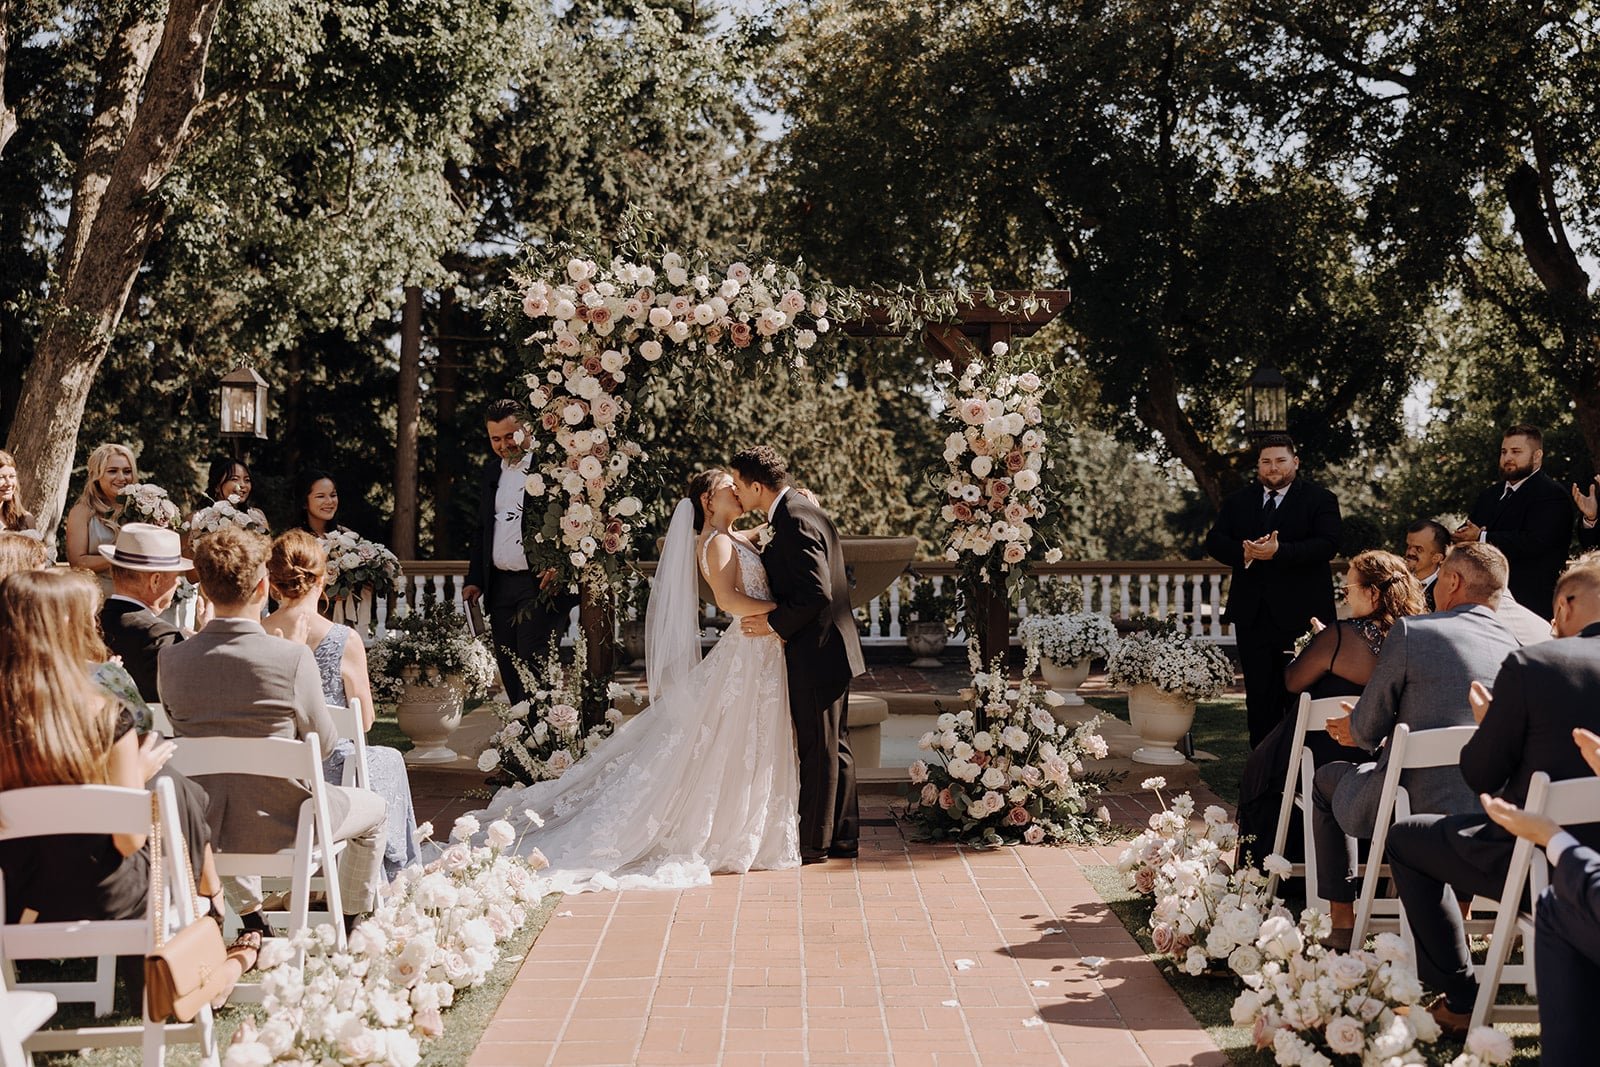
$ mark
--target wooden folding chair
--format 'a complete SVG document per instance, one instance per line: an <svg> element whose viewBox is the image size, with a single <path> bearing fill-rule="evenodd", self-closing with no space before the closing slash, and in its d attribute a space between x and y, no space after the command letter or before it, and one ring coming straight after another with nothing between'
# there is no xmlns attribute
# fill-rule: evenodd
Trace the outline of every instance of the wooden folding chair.
<svg viewBox="0 0 1600 1067"><path fill-rule="evenodd" d="M1495 1003L1501 984L1523 984L1530 995L1535 995L1534 955L1536 948L1534 913L1539 897L1549 883L1549 867L1544 850L1526 839L1517 839L1490 938L1489 952L1482 968L1478 969L1479 988L1470 1024L1471 1029L1495 1021L1538 1021L1537 1005L1503 1005ZM1600 822L1600 778L1588 777L1552 782L1546 772L1534 773L1525 805L1527 811L1545 815L1564 827ZM1519 938L1523 945L1523 963L1515 966L1507 963L1512 946ZM1531 881L1529 909L1522 909L1523 887Z"/></svg>
<svg viewBox="0 0 1600 1067"><path fill-rule="evenodd" d="M1304 876L1306 884L1307 904L1328 913L1328 901L1316 895L1318 885L1315 852L1311 829L1311 787L1316 767L1311 752L1305 745L1305 738L1311 730L1326 730L1326 721L1344 714L1341 704L1350 698L1327 698L1315 700L1303 692L1299 698L1292 743L1272 852L1282 856L1287 843L1291 813L1297 806L1301 811L1304 861L1293 865L1292 874ZM1267 895L1274 895L1278 884L1278 876L1274 874L1268 878Z"/></svg>
<svg viewBox="0 0 1600 1067"><path fill-rule="evenodd" d="M17 983L14 960L144 957L155 947L154 913L157 901L149 901L144 916L121 920L92 920L0 925L0 972L9 1001L18 991L45 994L59 1002L92 1002L98 1014L108 1014L114 969L102 965L96 981ZM103 785L62 785L0 791L0 840L74 834L147 836L152 832L151 792ZM40 1030L21 1043L28 1052L77 1050L89 1047L142 1046L144 1067L158 1067L165 1062L166 1043L173 1039L201 1044L202 1063L215 1067L218 1062L211 1007L203 1007L194 1022L165 1024L151 1019L145 1001L141 1027L114 1026ZM178 847L163 851L163 885L171 903L164 909L172 932L195 921L193 885L187 885ZM182 834L172 782L158 778L155 791L159 816L168 839ZM42 1002L31 997L31 1005L18 1009L36 1016ZM0 920L4 914L4 885L0 882Z"/></svg>

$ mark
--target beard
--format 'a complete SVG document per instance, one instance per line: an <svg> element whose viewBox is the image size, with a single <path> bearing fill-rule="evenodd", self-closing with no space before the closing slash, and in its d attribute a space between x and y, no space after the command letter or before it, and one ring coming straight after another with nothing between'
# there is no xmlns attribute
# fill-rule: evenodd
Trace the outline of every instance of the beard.
<svg viewBox="0 0 1600 1067"><path fill-rule="evenodd" d="M1268 490L1281 490L1287 487L1294 479L1297 472L1268 475L1263 475L1258 472L1258 479Z"/></svg>
<svg viewBox="0 0 1600 1067"><path fill-rule="evenodd" d="M1501 464L1500 471L1504 480L1508 482L1517 482L1529 477L1537 468L1530 462L1525 465L1518 465L1512 462Z"/></svg>

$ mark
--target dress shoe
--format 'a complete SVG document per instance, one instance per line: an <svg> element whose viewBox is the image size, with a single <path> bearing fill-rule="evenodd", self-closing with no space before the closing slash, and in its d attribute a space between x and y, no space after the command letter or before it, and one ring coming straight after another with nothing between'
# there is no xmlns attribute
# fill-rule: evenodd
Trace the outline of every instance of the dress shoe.
<svg viewBox="0 0 1600 1067"><path fill-rule="evenodd" d="M817 853L815 854L802 854L801 859L802 865L809 865L825 863L829 858L828 854L824 853Z"/></svg>
<svg viewBox="0 0 1600 1067"><path fill-rule="evenodd" d="M830 858L847 859L856 859L859 855L859 846L853 842L849 844L836 844L830 847L827 854Z"/></svg>
<svg viewBox="0 0 1600 1067"><path fill-rule="evenodd" d="M1453 1011L1449 1008L1446 997L1441 995L1428 1005L1428 1011L1445 1035L1454 1038L1461 1038L1467 1034L1472 1014Z"/></svg>
<svg viewBox="0 0 1600 1067"><path fill-rule="evenodd" d="M1329 950L1344 953L1349 953L1352 947L1353 927L1334 927L1329 934L1322 939L1323 946Z"/></svg>

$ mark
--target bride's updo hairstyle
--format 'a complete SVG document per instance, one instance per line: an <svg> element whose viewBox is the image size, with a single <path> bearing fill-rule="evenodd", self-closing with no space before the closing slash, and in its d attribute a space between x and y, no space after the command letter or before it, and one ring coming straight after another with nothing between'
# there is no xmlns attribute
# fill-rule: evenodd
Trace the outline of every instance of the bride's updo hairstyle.
<svg viewBox="0 0 1600 1067"><path fill-rule="evenodd" d="M687 488L687 498L692 502L694 526L696 530L703 529L706 519L703 499L705 495L713 491L720 480L728 476L726 472L719 468L712 468L695 474L689 481Z"/></svg>
<svg viewBox="0 0 1600 1067"><path fill-rule="evenodd" d="M318 579L326 574L327 560L326 553L314 535L299 529L292 529L279 536L273 543L267 563L269 583L274 596L281 601L297 600L307 595Z"/></svg>

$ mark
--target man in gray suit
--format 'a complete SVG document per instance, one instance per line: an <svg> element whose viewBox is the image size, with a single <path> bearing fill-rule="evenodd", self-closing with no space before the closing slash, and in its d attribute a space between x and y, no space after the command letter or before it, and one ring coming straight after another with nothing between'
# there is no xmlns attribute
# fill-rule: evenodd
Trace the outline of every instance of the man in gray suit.
<svg viewBox="0 0 1600 1067"><path fill-rule="evenodd" d="M1345 704L1349 717L1329 720L1327 731L1339 743L1377 752L1401 722L1414 731L1474 724L1466 696L1471 683L1492 681L1506 656L1521 646L1519 640L1494 616L1509 575L1505 556L1493 546L1476 542L1455 546L1445 560L1436 583L1436 614L1398 618L1387 636L1372 675L1356 705ZM1354 902L1359 889L1345 835L1365 840L1372 836L1389 757L1386 746L1376 761L1358 765L1340 760L1317 769L1312 790L1312 822L1320 895L1330 901L1334 931L1328 945L1347 950L1354 923ZM1454 813L1476 809L1476 798L1456 766L1408 770L1401 776L1414 812Z"/></svg>
<svg viewBox="0 0 1600 1067"><path fill-rule="evenodd" d="M160 651L157 688L178 737L298 738L316 732L324 759L338 742L337 730L327 712L315 658L305 645L266 634L259 621L268 596L266 562L271 545L264 536L227 526L197 541L193 553L202 591L214 606L215 618L193 637ZM220 852L269 852L293 846L301 804L312 795L305 786L285 780L246 775L210 775L199 778L212 799L208 814L214 847ZM347 925L373 908L381 883L385 810L381 797L366 789L326 786L332 836L348 845L338 860L339 880ZM258 877L228 879L227 896L248 929L265 930Z"/></svg>

